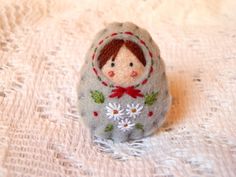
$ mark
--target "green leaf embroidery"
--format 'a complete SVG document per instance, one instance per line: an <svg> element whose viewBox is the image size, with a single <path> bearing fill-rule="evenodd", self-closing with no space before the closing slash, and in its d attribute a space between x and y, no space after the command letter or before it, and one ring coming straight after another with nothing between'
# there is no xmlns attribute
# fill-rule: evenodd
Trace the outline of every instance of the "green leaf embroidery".
<svg viewBox="0 0 236 177"><path fill-rule="evenodd" d="M108 132L113 130L113 125L112 124L108 124L105 129L105 132Z"/></svg>
<svg viewBox="0 0 236 177"><path fill-rule="evenodd" d="M98 91L99 90L95 90L90 92L91 94L91 96L95 102L96 103L100 104L104 103L105 99L105 98L102 92Z"/></svg>
<svg viewBox="0 0 236 177"><path fill-rule="evenodd" d="M144 103L149 106L151 105L157 100L158 92L153 92L150 94L145 95L145 102Z"/></svg>
<svg viewBox="0 0 236 177"><path fill-rule="evenodd" d="M144 131L143 125L140 123L136 123L135 126L136 129L142 129L140 130Z"/></svg>

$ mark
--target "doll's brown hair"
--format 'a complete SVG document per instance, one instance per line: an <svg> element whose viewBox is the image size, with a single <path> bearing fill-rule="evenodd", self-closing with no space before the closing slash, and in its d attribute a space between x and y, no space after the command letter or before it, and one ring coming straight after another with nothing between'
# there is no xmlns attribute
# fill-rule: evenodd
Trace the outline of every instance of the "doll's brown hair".
<svg viewBox="0 0 236 177"><path fill-rule="evenodd" d="M133 53L144 66L146 65L146 61L142 50L139 45L134 42L133 42L129 40L118 39L114 39L104 46L100 53L98 57L99 67L100 68L102 68L111 57L114 61L121 47L124 45Z"/></svg>

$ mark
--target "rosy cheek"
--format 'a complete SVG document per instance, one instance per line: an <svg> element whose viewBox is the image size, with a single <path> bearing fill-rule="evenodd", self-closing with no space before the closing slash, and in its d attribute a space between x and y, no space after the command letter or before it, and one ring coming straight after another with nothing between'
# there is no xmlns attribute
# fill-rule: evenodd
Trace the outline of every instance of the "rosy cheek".
<svg viewBox="0 0 236 177"><path fill-rule="evenodd" d="M113 77L115 75L114 71L109 71L108 74L109 77Z"/></svg>
<svg viewBox="0 0 236 177"><path fill-rule="evenodd" d="M132 77L137 77L138 75L139 74L135 71L132 71L130 75Z"/></svg>

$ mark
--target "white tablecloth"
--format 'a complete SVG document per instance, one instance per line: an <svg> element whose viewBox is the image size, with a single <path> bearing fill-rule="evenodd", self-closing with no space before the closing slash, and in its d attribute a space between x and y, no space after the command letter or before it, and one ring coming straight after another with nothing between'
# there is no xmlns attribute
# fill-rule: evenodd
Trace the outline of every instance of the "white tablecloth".
<svg viewBox="0 0 236 177"><path fill-rule="evenodd" d="M134 1L103 0L99 1L54 0L10 1L0 0L0 176L28 176L32 177L37 176L49 177L53 176L102 177L163 177L182 176L186 177L209 176L219 176L232 177L236 176L236 28L236 4L234 0L213 0L209 1L199 0L156 1L152 0ZM136 142L121 144L114 144L108 140L101 145L94 145L86 128L80 123L76 103L76 86L85 54L96 33L107 24L114 21L130 21L148 30L161 49L161 55L165 60L171 93L173 97L173 104L164 126L153 136Z"/></svg>

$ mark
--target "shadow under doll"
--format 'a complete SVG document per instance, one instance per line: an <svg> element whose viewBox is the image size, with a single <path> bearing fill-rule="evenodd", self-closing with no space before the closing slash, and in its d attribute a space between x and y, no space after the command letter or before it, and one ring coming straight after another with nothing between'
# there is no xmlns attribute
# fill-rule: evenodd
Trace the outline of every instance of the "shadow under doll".
<svg viewBox="0 0 236 177"><path fill-rule="evenodd" d="M171 131L175 125L181 122L184 118L184 116L186 112L186 105L189 104L188 97L185 85L186 85L186 81L184 80L182 76L181 76L177 73L172 73L168 75L169 86L169 90L172 97L172 102L169 110L166 116L166 119L162 127L160 127L166 131ZM155 132L156 133L157 133L161 130L160 129Z"/></svg>

